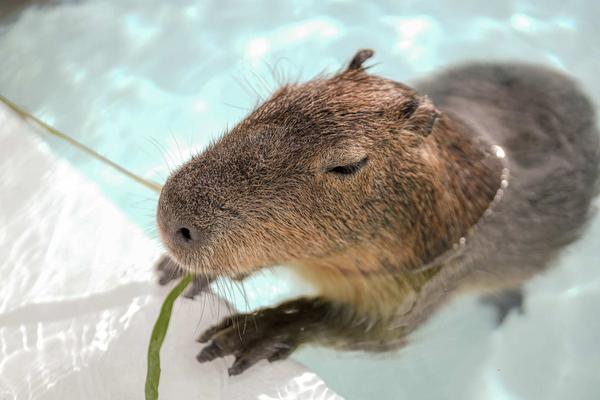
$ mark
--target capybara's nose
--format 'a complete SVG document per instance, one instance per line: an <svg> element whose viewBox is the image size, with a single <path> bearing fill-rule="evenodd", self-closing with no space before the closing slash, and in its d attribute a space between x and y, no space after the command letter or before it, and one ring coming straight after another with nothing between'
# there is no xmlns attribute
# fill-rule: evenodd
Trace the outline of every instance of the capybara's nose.
<svg viewBox="0 0 600 400"><path fill-rule="evenodd" d="M191 222L173 215L164 204L163 197L160 197L157 215L157 222L163 242L169 247L175 246L184 249L189 249L198 247L204 245L207 241L209 235L206 230L195 226Z"/></svg>

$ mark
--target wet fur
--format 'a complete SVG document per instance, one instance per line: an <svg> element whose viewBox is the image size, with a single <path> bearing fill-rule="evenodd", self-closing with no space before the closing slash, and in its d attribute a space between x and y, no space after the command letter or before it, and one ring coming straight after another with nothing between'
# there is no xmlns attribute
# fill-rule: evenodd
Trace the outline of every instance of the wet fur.
<svg viewBox="0 0 600 400"><path fill-rule="evenodd" d="M403 344L410 333L455 294L468 290L493 293L518 287L527 279L548 267L562 247L576 239L585 225L596 188L599 161L598 140L593 107L574 82L563 75L542 67L514 64L472 64L452 69L415 84L416 89L369 74L361 65L372 53L358 53L346 70L334 76L283 87L222 138L173 174L163 188L158 213L160 232L172 256L185 267L205 274L234 276L275 264L288 264L321 289L317 299L300 299L247 316L257 319L256 332L241 341L231 333L236 317L206 338L213 341L198 357L204 362L230 353L237 356L231 373L239 373L259 359L283 358L300 344L315 341L343 348L385 350ZM178 224L188 224L206 236L199 246L182 249L172 241L170 234ZM326 172L328 167L365 158L369 161L353 176L336 176ZM499 192L504 171L509 170L509 179L500 201L483 217ZM495 156L492 145L502 146L507 156L503 159ZM466 243L454 249L462 237Z"/></svg>

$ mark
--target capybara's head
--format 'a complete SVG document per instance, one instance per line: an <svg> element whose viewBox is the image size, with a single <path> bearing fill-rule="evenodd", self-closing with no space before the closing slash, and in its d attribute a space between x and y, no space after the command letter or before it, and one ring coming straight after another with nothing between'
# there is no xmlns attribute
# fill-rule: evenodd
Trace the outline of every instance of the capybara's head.
<svg viewBox="0 0 600 400"><path fill-rule="evenodd" d="M428 97L420 96L410 87L367 73L362 63L374 53L370 50L360 50L347 68L334 76L281 87L265 102L216 142L177 169L167 180L161 192L157 213L160 235L170 254L186 269L207 274L237 275L275 264L330 257L353 248L364 248L410 230L414 205L429 188L423 182L424 168L423 155L419 148L432 129L438 114Z"/></svg>

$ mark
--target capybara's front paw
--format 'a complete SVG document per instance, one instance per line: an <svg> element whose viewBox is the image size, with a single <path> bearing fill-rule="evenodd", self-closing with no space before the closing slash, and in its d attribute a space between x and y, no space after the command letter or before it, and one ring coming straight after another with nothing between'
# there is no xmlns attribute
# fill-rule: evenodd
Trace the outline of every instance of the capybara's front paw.
<svg viewBox="0 0 600 400"><path fill-rule="evenodd" d="M501 325L509 314L514 310L520 314L524 314L524 296L522 288L516 288L514 289L508 289L499 293L487 295L482 298L482 302L495 308L496 314L496 321L497 327Z"/></svg>
<svg viewBox="0 0 600 400"><path fill-rule="evenodd" d="M205 362L229 355L235 355L235 360L233 364L228 370L230 376L240 374L253 365L264 359L270 362L286 358L293 352L299 343L299 333L285 325L277 323L276 309L267 309L258 313L248 314L238 314L224 320L219 324L206 331L198 340L202 342L210 342L197 356L198 361Z"/></svg>
<svg viewBox="0 0 600 400"><path fill-rule="evenodd" d="M165 285L176 279L183 277L187 272L177 264L172 258L167 255L162 255L156 265L156 271L158 278L159 285ZM194 278L190 286L184 294L184 297L191 298L207 289L212 280L213 279L201 274L197 274Z"/></svg>
<svg viewBox="0 0 600 400"><path fill-rule="evenodd" d="M270 362L286 358L301 344L310 341L317 332L320 323L327 309L327 304L315 299L298 299L280 305L274 308L262 309L252 313L244 314L237 314L227 318L203 333L197 340L202 343L210 342L197 356L198 361L205 362L229 355L235 355L235 361L228 371L230 375L238 375L259 361L264 359Z"/></svg>

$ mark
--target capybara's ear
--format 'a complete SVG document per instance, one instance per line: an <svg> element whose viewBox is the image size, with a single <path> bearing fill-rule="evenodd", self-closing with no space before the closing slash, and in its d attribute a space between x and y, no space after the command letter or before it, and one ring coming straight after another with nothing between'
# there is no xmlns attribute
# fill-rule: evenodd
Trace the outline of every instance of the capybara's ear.
<svg viewBox="0 0 600 400"><path fill-rule="evenodd" d="M436 122L441 115L441 112L437 110L435 106L428 96L415 95L401 105L400 113L404 123L405 129L416 133L424 137L428 136L432 131Z"/></svg>
<svg viewBox="0 0 600 400"><path fill-rule="evenodd" d="M374 55L374 51L370 49L362 49L357 51L357 52L352 59L347 68L347 71L356 70L363 70L364 68L362 64L368 59Z"/></svg>

